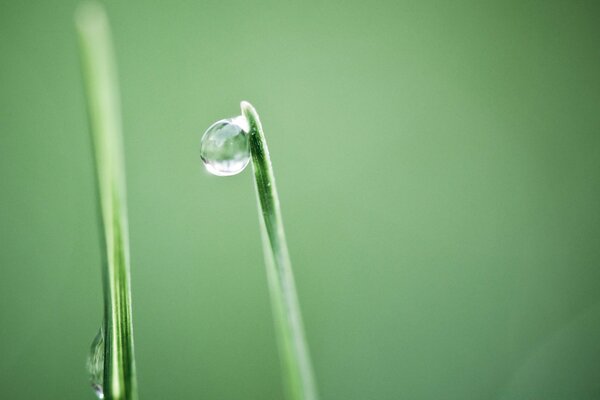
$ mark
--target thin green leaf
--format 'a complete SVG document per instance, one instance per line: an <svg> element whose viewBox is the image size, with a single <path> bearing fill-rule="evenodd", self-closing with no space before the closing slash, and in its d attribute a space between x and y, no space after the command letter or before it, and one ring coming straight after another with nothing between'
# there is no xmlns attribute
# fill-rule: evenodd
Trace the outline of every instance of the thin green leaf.
<svg viewBox="0 0 600 400"><path fill-rule="evenodd" d="M104 232L103 236L106 253L105 265L103 269L105 346L103 391L106 399L120 399L137 400L137 389L134 356L130 286L130 264L124 166L122 142L120 107L117 78L109 27L106 15L102 7L96 3L85 3L76 12L76 24L79 41L89 120L93 140L99 204L102 224Z"/></svg>
<svg viewBox="0 0 600 400"><path fill-rule="evenodd" d="M248 122L250 147L255 178L255 184L258 200L261 229L268 281L278 343L287 395L290 400L317 400L318 396L304 331L283 225L278 194L276 189L272 166L266 141L260 121L255 109L248 102L241 102L242 112Z"/></svg>

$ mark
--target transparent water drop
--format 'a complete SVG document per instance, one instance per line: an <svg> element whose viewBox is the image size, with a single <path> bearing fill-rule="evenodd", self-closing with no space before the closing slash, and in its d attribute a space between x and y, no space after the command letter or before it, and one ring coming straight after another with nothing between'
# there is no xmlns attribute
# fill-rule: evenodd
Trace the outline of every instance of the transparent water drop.
<svg viewBox="0 0 600 400"><path fill-rule="evenodd" d="M90 375L90 380L92 388L99 399L104 399L103 387L104 365L104 352L105 348L104 343L104 330L102 326L95 337L91 345L90 351L87 362L87 368Z"/></svg>
<svg viewBox="0 0 600 400"><path fill-rule="evenodd" d="M235 118L217 121L209 127L204 134L201 140L200 153L201 158L207 170L211 173L218 176L229 176L238 174L248 165L250 158L250 153L248 133L249 129L246 119L242 115Z"/></svg>

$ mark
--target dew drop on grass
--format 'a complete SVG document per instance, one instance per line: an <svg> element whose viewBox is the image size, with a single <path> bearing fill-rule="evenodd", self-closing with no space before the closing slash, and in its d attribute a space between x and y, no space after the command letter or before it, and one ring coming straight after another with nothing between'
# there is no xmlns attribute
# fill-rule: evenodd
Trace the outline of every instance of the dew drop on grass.
<svg viewBox="0 0 600 400"><path fill-rule="evenodd" d="M104 399L103 386L104 364L104 329L101 327L98 333L92 342L87 362L88 373L90 374L90 380L92 388L99 399Z"/></svg>
<svg viewBox="0 0 600 400"><path fill-rule="evenodd" d="M207 170L211 173L218 176L229 176L238 174L246 167L250 159L250 153L247 122L243 115L235 118L217 121L209 127L204 134L201 140L200 153L201 158Z"/></svg>

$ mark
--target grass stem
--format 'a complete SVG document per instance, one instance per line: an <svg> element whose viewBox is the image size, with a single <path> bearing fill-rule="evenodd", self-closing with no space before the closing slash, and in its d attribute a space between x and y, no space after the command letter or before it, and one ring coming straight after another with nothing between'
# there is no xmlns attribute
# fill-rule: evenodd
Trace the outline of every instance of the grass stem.
<svg viewBox="0 0 600 400"><path fill-rule="evenodd" d="M99 205L104 236L105 258L103 273L104 305L104 326L105 340L103 392L105 399L124 400L137 400L137 389L134 356L131 306L129 241L126 202L124 163L122 148L122 140L120 106L116 70L107 17L102 7L96 3L85 3L78 8L76 15L76 23L86 95L88 114L94 149Z"/></svg>
<svg viewBox="0 0 600 400"><path fill-rule="evenodd" d="M304 332L302 320L283 225L278 194L276 188L273 170L265 137L257 112L249 102L241 102L241 108L249 126L249 138L258 202L261 229L269 289L275 323L276 333L282 366L286 392L290 400L317 400L318 398L314 376Z"/></svg>

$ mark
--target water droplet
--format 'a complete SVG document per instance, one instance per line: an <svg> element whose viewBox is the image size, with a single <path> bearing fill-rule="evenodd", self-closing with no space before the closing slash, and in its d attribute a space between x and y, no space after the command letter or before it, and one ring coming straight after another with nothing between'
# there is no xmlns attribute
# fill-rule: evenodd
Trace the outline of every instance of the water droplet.
<svg viewBox="0 0 600 400"><path fill-rule="evenodd" d="M250 152L248 136L248 125L246 119L242 116L238 117L219 121L211 125L204 134L201 140L200 154L203 162L207 170L211 173L218 176L229 176L238 174L246 167L250 159Z"/></svg>
<svg viewBox="0 0 600 400"><path fill-rule="evenodd" d="M87 365L88 371L90 375L90 380L92 388L99 399L104 399L103 387L104 365L104 329L101 327L98 333L91 344L90 352L88 356Z"/></svg>

